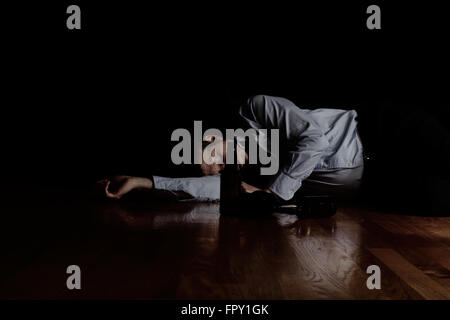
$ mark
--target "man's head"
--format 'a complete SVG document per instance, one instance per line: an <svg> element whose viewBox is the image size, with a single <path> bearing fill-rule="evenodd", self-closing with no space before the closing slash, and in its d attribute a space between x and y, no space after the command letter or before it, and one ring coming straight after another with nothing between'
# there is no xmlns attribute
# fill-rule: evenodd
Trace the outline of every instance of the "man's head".
<svg viewBox="0 0 450 320"><path fill-rule="evenodd" d="M232 140L225 140L218 136L207 136L203 142L202 149L202 162L200 165L201 172L203 176L210 175L216 175L220 173L223 169L225 167L226 159L227 146L232 146L233 142ZM237 145L237 150L238 166L241 167L246 163L247 157L246 151Z"/></svg>

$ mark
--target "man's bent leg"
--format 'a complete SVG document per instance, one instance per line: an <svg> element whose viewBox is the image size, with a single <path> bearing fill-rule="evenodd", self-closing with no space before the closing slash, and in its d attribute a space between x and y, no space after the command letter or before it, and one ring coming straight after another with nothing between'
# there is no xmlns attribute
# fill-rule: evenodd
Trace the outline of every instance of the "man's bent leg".
<svg viewBox="0 0 450 320"><path fill-rule="evenodd" d="M364 168L363 165L355 168L347 168L322 171L315 171L306 179L302 182L302 186L296 194L296 197L316 195L327 195L342 198L352 197L358 193Z"/></svg>

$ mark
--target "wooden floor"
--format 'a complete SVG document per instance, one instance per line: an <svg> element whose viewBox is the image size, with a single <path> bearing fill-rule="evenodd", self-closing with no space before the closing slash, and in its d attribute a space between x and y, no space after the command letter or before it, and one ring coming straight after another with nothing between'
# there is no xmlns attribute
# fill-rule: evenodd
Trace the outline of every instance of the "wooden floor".
<svg viewBox="0 0 450 320"><path fill-rule="evenodd" d="M2 215L8 217L9 226L3 225L0 299L61 299L81 298L150 299L450 299L450 218L430 218L406 216L364 210L353 207L341 207L334 218L298 220L296 216L278 213L270 218L258 219L227 217L220 216L217 204L131 204L60 201L56 204L42 205L39 209L32 203L2 208ZM79 265L82 272L82 290L69 292L66 287L66 267L73 264ZM368 290L366 268L374 264L381 267L381 290ZM24 207L28 207L31 212L23 213Z"/></svg>

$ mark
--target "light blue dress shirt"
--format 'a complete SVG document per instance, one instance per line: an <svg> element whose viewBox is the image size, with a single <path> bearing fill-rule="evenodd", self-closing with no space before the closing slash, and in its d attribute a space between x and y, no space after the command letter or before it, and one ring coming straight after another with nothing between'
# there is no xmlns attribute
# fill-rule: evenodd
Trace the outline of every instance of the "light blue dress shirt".
<svg viewBox="0 0 450 320"><path fill-rule="evenodd" d="M256 129L279 129L279 151L280 168L270 184L269 189L281 198L287 200L291 199L307 177L314 171L335 171L341 169L357 168L363 165L363 152L362 144L357 131L357 113L353 110L323 109L309 110L301 109L285 98L259 95L251 98L240 108L239 113L247 126ZM214 176L195 178L169 178L154 176L155 188L173 191L182 191L191 195L193 200L208 201L220 200L220 176ZM270 139L267 139L267 147L270 152Z"/></svg>
<svg viewBox="0 0 450 320"><path fill-rule="evenodd" d="M296 191L301 187L302 181L308 177L313 171L325 171L334 169L355 168L363 165L362 144L357 131L357 113L353 110L323 109L309 110L299 108L292 102L284 98L259 95L251 98L240 108L239 113L249 127L256 129L279 129L280 163L280 170L275 176L269 188L273 192L286 201L291 199Z"/></svg>

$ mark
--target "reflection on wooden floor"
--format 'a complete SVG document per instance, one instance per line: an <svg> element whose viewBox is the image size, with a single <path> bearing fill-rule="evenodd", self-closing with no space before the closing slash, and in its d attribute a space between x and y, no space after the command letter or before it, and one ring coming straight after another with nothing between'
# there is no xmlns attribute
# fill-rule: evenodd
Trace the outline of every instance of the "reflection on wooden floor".
<svg viewBox="0 0 450 320"><path fill-rule="evenodd" d="M10 261L2 266L0 298L49 298L200 299L450 299L450 218L430 218L405 216L367 211L351 207L340 208L334 218L298 220L296 216L278 213L269 218L255 219L219 216L218 204L162 204L147 206L110 203L106 204L61 205L49 208L52 223L39 225L40 233L30 227L31 238L7 249L3 261ZM82 271L82 291L70 291L66 289L66 266L78 264ZM381 267L381 290L368 290L366 268L373 263ZM31 250L34 241L43 243Z"/></svg>

